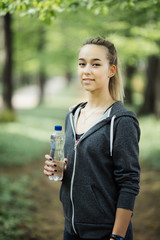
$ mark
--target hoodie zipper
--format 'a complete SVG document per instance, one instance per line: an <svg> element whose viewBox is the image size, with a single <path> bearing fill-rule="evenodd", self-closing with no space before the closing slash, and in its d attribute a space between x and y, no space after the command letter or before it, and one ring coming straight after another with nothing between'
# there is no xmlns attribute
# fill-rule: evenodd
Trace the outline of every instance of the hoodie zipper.
<svg viewBox="0 0 160 240"><path fill-rule="evenodd" d="M111 118L110 131L110 156L112 156L113 144L113 136L114 138L113 134L114 136L114 130L113 132L114 128L113 130L114 125L114 121L116 117L116 115L115 115Z"/></svg>
<svg viewBox="0 0 160 240"><path fill-rule="evenodd" d="M70 115L70 120L74 135L75 144L74 147L74 162L72 175L71 180L70 195L71 202L72 206L72 227L76 235L77 233L75 228L74 219L74 209L73 194L73 186L75 173L76 161L76 153L77 155L76 149L77 145L76 147L76 139L75 130L73 124L73 117L71 113Z"/></svg>
<svg viewBox="0 0 160 240"><path fill-rule="evenodd" d="M73 170L71 180L70 195L71 202L72 206L72 227L76 235L77 233L77 232L75 228L74 219L74 213L75 211L74 212L75 207L74 209L73 194L73 186L75 174L76 163L77 159L76 154L77 156L77 146L85 134L85 132L83 135L80 140L76 143L76 138L75 129L73 123L73 116L74 115L70 114L70 119L71 125L74 135L74 139L75 143L74 148L74 159Z"/></svg>

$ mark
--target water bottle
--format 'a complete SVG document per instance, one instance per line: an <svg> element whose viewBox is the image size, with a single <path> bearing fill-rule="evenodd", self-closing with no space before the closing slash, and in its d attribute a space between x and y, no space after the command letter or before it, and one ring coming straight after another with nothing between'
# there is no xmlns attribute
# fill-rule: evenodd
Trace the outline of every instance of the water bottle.
<svg viewBox="0 0 160 240"><path fill-rule="evenodd" d="M64 165L62 161L64 160L64 135L62 131L62 126L56 125L54 129L55 129L55 132L52 133L50 139L51 148L50 155L54 160L59 161L59 163L57 163L58 167L59 167L63 170L61 171L54 172L54 174L53 176L49 176L49 179L52 180L56 181L64 179L63 178L63 171Z"/></svg>

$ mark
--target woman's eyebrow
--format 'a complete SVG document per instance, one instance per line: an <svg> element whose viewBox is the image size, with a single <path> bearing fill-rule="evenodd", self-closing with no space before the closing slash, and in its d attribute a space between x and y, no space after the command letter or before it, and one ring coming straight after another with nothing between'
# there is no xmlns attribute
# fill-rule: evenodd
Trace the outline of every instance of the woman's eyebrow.
<svg viewBox="0 0 160 240"><path fill-rule="evenodd" d="M91 59L91 61L100 61L102 60L98 58L95 58ZM83 58L79 58L79 60L84 60L82 61L86 60Z"/></svg>
<svg viewBox="0 0 160 240"><path fill-rule="evenodd" d="M101 61L101 59L95 58L91 60L95 61Z"/></svg>

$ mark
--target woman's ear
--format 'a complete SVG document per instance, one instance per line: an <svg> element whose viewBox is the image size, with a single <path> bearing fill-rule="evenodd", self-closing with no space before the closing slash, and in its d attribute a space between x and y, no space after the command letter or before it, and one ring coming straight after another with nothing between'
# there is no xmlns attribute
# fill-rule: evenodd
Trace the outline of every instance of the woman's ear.
<svg viewBox="0 0 160 240"><path fill-rule="evenodd" d="M108 77L110 78L114 76L116 72L116 66L115 65L111 65L109 69L109 73Z"/></svg>

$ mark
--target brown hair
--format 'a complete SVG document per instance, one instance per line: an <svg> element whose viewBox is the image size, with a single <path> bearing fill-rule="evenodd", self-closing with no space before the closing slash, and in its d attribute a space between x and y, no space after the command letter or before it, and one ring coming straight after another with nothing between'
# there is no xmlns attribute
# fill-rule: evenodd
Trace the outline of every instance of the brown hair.
<svg viewBox="0 0 160 240"><path fill-rule="evenodd" d="M83 46L89 44L93 44L106 47L107 49L107 59L109 60L109 64L111 65L115 65L116 67L116 71L115 75L110 78L109 85L109 91L111 95L114 100L119 100L123 102L124 95L124 91L123 84L120 74L118 65L118 61L117 52L115 48L114 44L109 41L99 37L95 38L93 38L86 40L83 44Z"/></svg>

